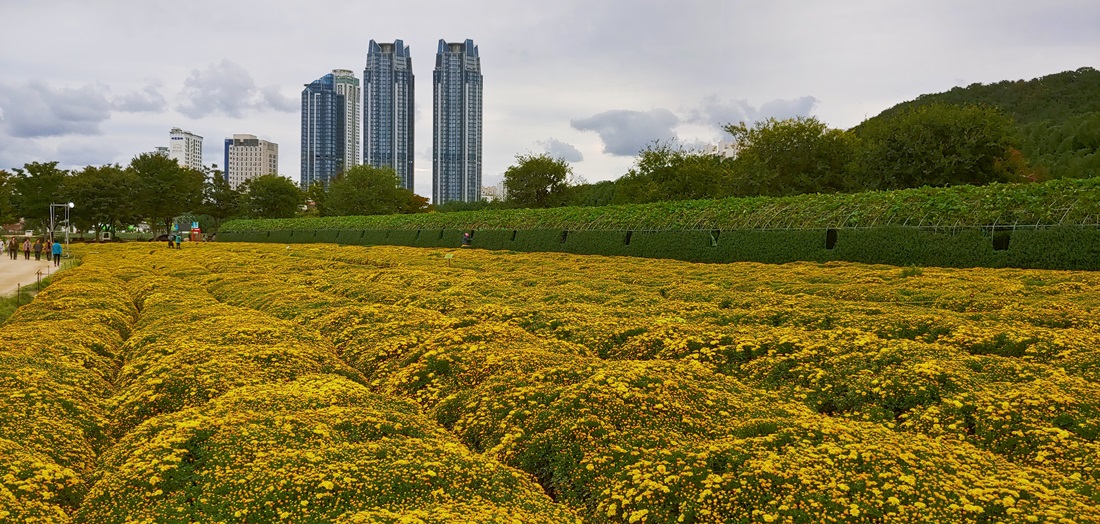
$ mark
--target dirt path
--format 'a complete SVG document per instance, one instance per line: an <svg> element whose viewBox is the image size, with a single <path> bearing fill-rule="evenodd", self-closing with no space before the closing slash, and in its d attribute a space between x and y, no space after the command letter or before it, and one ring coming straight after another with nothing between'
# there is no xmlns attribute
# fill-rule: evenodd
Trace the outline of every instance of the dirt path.
<svg viewBox="0 0 1100 524"><path fill-rule="evenodd" d="M32 253L30 260L24 260L21 252L17 260L11 260L6 252L0 255L0 295L9 295L15 293L18 286L34 286L39 277L38 273L41 272L41 278L45 278L59 270L43 256L41 261L35 261Z"/></svg>

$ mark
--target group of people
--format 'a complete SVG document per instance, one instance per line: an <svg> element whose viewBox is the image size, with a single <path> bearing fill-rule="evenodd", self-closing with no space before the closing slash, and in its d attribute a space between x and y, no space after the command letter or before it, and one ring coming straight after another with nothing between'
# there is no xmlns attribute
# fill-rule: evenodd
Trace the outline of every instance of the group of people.
<svg viewBox="0 0 1100 524"><path fill-rule="evenodd" d="M46 250L47 260L50 260L51 256L55 266L59 266L63 250L63 246L56 238L52 244L40 238L36 238L32 244L31 238L24 238L21 243L17 237L10 237L7 242L0 242L0 250L6 251L9 255L11 260L17 260L19 252L22 251L24 255L24 260L29 260L33 251L35 261L40 261L44 251Z"/></svg>

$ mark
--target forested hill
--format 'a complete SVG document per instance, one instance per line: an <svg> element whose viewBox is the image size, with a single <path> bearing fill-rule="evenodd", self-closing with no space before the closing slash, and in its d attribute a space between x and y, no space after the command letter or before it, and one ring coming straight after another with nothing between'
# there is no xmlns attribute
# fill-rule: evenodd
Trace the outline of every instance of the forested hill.
<svg viewBox="0 0 1100 524"><path fill-rule="evenodd" d="M1022 125L1036 122L1064 120L1088 113L1100 112L1100 71L1090 67L1083 67L1077 70L1053 74L1029 80L1006 80L991 84L972 84L966 87L956 87L946 92L921 95L915 100L901 103L884 111L876 118L889 116L902 110L921 105L939 102L959 105L978 104L995 106Z"/></svg>
<svg viewBox="0 0 1100 524"><path fill-rule="evenodd" d="M884 119L919 106L937 103L957 105L975 104L993 106L1015 120L1019 127L1020 149L1031 164L1053 178L1071 177L1084 178L1100 176L1100 71L1091 67L1083 67L1076 70L1053 74L1029 80L1007 80L991 84L975 84L965 87L957 87L942 93L921 95L917 99L899 104L868 120ZM855 129L857 135L866 122Z"/></svg>

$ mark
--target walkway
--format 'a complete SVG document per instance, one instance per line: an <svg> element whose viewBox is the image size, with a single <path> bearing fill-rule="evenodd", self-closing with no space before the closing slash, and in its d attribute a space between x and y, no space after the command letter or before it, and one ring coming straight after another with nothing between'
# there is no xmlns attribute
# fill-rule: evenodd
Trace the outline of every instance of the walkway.
<svg viewBox="0 0 1100 524"><path fill-rule="evenodd" d="M35 261L32 254L30 260L24 260L21 252L17 260L10 260L8 253L3 253L0 257L0 295L10 295L16 292L18 286L34 286L39 276L37 272L41 271L41 278L45 278L56 272L59 268L54 267L52 262L46 260L44 255L41 261Z"/></svg>

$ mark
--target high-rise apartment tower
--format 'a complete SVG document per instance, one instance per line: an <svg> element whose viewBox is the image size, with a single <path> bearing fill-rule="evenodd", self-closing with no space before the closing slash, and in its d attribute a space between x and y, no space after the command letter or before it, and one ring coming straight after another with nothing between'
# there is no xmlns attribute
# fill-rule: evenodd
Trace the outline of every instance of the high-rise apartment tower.
<svg viewBox="0 0 1100 524"><path fill-rule="evenodd" d="M409 47L405 46L402 40L397 40L393 43L378 43L371 39L363 76L363 163L376 167L391 167L396 172L399 186L410 190L414 190L414 78Z"/></svg>
<svg viewBox="0 0 1100 524"><path fill-rule="evenodd" d="M338 174L360 163L359 148L360 89L358 80L351 71L338 69L306 85L302 93L301 109L301 184L304 189L317 182L326 184Z"/></svg>
<svg viewBox="0 0 1100 524"><path fill-rule="evenodd" d="M453 201L471 202L481 200L482 158L482 77L478 48L471 39L458 43L449 43L444 40L439 40L433 78L433 203L437 205Z"/></svg>
<svg viewBox="0 0 1100 524"><path fill-rule="evenodd" d="M360 146L361 142L361 91L360 82L353 71L344 69L337 69L332 71L335 77L335 87L337 94L343 96L344 104L342 112L344 139L343 165L345 169L361 164Z"/></svg>

